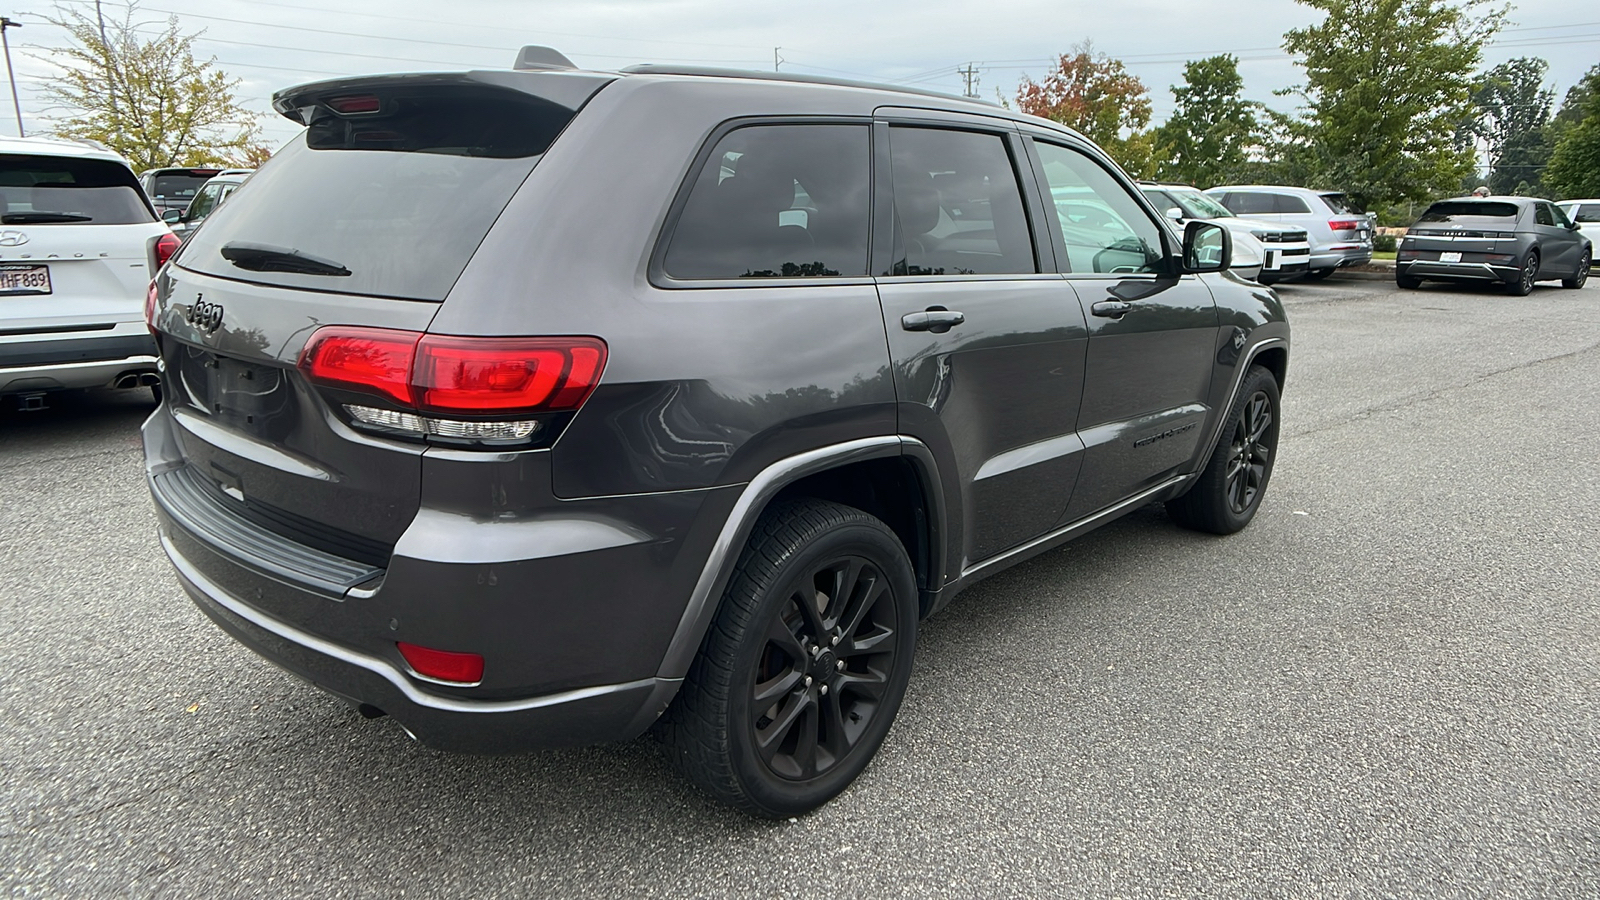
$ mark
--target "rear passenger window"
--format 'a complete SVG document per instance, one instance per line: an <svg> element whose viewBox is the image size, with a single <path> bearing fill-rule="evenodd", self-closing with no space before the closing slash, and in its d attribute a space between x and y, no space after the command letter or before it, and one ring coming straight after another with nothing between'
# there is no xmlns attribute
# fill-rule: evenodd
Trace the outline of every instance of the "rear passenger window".
<svg viewBox="0 0 1600 900"><path fill-rule="evenodd" d="M1278 212L1274 199L1274 195L1242 192L1232 192L1224 195L1223 202L1226 207L1236 215L1241 216L1256 214L1270 214Z"/></svg>
<svg viewBox="0 0 1600 900"><path fill-rule="evenodd" d="M893 186L897 224L897 249L904 248L891 270L896 275L1032 274L1038 270L1033 243L1013 163L1004 138L994 134L915 127L891 127Z"/></svg>
<svg viewBox="0 0 1600 900"><path fill-rule="evenodd" d="M1552 226L1555 224L1549 204L1544 203L1535 203L1536 225Z"/></svg>
<svg viewBox="0 0 1600 900"><path fill-rule="evenodd" d="M1310 213L1309 207L1302 198L1292 195L1276 194L1271 196L1274 202L1274 211L1281 214L1305 214Z"/></svg>
<svg viewBox="0 0 1600 900"><path fill-rule="evenodd" d="M867 274L870 221L870 162L869 133L867 125L753 125L731 131L719 141L696 179L666 251L663 264L666 274L679 279L710 279L839 276L863 277Z"/></svg>

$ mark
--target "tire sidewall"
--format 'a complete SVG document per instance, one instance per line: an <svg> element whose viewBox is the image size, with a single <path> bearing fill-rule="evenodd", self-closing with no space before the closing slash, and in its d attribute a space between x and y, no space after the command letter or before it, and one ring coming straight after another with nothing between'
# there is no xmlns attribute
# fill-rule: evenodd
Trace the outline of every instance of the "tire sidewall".
<svg viewBox="0 0 1600 900"><path fill-rule="evenodd" d="M733 655L733 682L729 697L728 737L734 773L749 801L769 816L788 816L811 810L844 790L868 765L891 728L909 682L919 612L916 583L908 557L893 533L874 519L838 527L809 536L802 546L780 564L780 574L764 587L751 616L750 637L740 643ZM752 731L752 681L757 663L764 648L766 626L785 604L793 588L824 561L845 556L859 556L870 560L888 579L895 598L897 645L885 695L868 728L846 759L818 777L802 782L785 779L770 770L757 754Z"/></svg>

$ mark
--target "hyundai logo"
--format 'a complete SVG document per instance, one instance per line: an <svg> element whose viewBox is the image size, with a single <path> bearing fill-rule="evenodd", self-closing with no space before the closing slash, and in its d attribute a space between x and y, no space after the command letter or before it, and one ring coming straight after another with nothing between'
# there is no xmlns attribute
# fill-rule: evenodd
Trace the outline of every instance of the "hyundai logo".
<svg viewBox="0 0 1600 900"><path fill-rule="evenodd" d="M28 236L24 232L9 230L4 231L0 231L0 246L7 247L21 246L29 242Z"/></svg>

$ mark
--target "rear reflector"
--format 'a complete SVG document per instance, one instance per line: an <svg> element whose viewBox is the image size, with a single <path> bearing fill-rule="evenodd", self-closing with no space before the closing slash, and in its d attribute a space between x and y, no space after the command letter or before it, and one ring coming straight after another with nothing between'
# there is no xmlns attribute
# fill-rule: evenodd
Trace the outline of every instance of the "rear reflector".
<svg viewBox="0 0 1600 900"><path fill-rule="evenodd" d="M417 674L435 680L470 686L481 682L484 670L484 658L478 654L438 650L398 641L397 646L405 660Z"/></svg>
<svg viewBox="0 0 1600 900"><path fill-rule="evenodd" d="M594 337L487 338L424 334L389 329L331 326L315 331L301 355L299 366L314 382L381 395L409 408L430 413L501 416L578 410L597 385L606 361L606 344Z"/></svg>

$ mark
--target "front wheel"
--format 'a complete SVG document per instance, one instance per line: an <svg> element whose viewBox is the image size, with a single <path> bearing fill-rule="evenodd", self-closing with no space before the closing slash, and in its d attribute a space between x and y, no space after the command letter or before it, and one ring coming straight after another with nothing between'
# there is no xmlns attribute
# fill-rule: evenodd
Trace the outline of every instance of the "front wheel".
<svg viewBox="0 0 1600 900"><path fill-rule="evenodd" d="M1585 285L1591 266L1591 258L1590 253L1584 252L1579 264L1572 277L1562 280L1563 287L1570 289L1580 289Z"/></svg>
<svg viewBox="0 0 1600 900"><path fill-rule="evenodd" d="M809 499L779 503L763 514L738 563L718 613L678 695L658 729L676 766L711 797L756 815L777 818L809 812L841 792L862 772L886 737L909 682L919 611L917 590L911 564L898 538L884 523L862 511L835 503Z"/></svg>
<svg viewBox="0 0 1600 900"><path fill-rule="evenodd" d="M1280 393L1277 383L1270 371L1260 366L1252 366L1247 373L1238 396L1225 421L1227 425L1210 460L1194 485L1186 494L1167 502L1166 507L1170 516L1182 527L1219 534L1232 534L1248 525L1259 506L1273 469L1278 441Z"/></svg>

